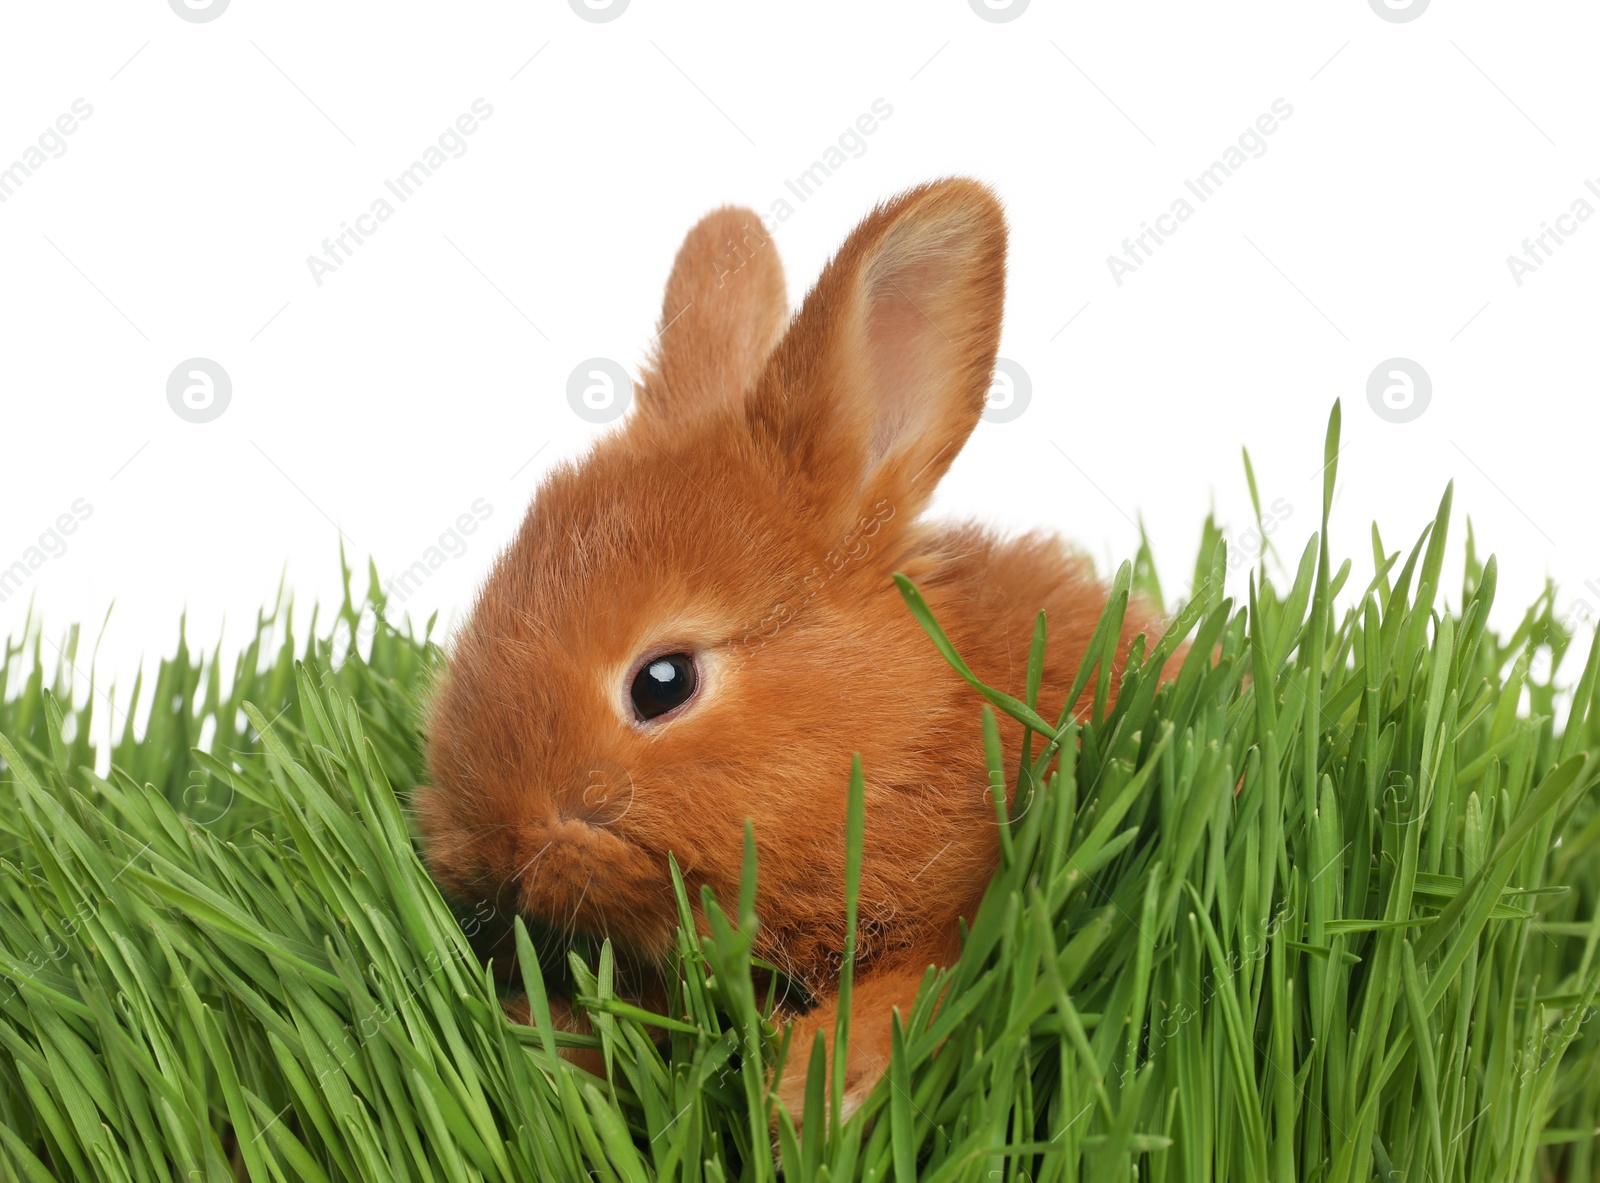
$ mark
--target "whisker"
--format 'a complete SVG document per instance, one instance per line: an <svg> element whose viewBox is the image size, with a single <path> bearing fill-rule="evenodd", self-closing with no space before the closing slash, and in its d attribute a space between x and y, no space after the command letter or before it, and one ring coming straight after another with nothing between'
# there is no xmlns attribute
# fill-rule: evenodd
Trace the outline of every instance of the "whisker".
<svg viewBox="0 0 1600 1183"><path fill-rule="evenodd" d="M531 858L520 868L508 875L504 882L508 882L512 879L520 879L549 848L552 842L548 842Z"/></svg>

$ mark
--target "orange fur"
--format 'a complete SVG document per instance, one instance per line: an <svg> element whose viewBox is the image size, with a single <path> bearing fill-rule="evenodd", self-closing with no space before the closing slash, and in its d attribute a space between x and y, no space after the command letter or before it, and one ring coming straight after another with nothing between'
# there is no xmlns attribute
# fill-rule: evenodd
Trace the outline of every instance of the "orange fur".
<svg viewBox="0 0 1600 1183"><path fill-rule="evenodd" d="M790 323L776 250L748 211L719 210L688 235L668 285L659 344L628 424L549 476L459 634L427 717L431 781L416 796L429 867L446 892L506 904L547 922L607 936L640 967L664 965L677 919L665 859L675 854L697 908L702 883L726 903L737 899L745 818L752 818L759 859L759 953L803 982L818 1006L799 1017L780 1097L797 1117L813 1033L831 1032L845 919L845 801L853 751L861 754L867 788L848 1098L856 1106L887 1064L891 1007L907 1015L925 968L959 955L958 916L972 917L999 858L982 754L979 700L940 657L902 603L891 573L913 579L960 653L984 682L1021 693L1035 613L1044 608L1050 626L1040 711L1058 714L1107 597L1088 564L1048 535L1006 540L979 526L926 523L920 512L982 413L999 341L1004 290L1005 225L998 202L978 183L954 179L914 189L875 210L855 230ZM662 646L695 652L703 664L701 693L680 715L650 727L630 720L625 679L636 656ZM1022 728L1002 721L1007 760L1016 761ZM1121 654L1151 618L1130 609Z"/></svg>

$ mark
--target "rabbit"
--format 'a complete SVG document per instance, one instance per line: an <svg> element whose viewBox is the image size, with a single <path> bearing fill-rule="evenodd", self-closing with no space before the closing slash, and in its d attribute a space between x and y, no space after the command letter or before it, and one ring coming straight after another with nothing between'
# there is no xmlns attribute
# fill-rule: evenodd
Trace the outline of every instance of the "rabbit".
<svg viewBox="0 0 1600 1183"><path fill-rule="evenodd" d="M778 1097L798 1123L813 1039L833 1040L845 921L845 815L853 752L860 754L865 780L864 846L844 1112L859 1107L888 1066L892 1010L907 1018L928 966L951 966L999 859L996 823L983 757L980 704L908 612L891 575L908 575L980 680L1020 692L1036 612L1050 622L1040 701L1047 718L1059 712L1109 595L1088 563L1051 535L1006 539L979 525L927 523L920 515L985 409L1001 329L1007 232L1000 203L983 183L957 177L915 187L875 208L850 235L791 319L777 247L753 211L728 207L709 214L687 234L668 279L657 342L636 386L634 410L581 459L550 472L457 634L424 718L429 782L414 797L427 867L447 895L494 900L553 926L605 937L641 973L637 995L665 1006L660 970L669 964L678 917L666 857L677 857L702 933L701 884L729 906L738 898L745 819L751 818L759 862L756 952L802 985L774 1017L794 1027ZM1153 609L1132 602L1111 674L1114 687L1135 636L1153 631ZM1007 761L1017 760L1023 729L1001 719ZM587 1030L558 999L557 1026ZM603 1073L597 1052L569 1057ZM508 1005L512 1018L529 1022L526 1003Z"/></svg>

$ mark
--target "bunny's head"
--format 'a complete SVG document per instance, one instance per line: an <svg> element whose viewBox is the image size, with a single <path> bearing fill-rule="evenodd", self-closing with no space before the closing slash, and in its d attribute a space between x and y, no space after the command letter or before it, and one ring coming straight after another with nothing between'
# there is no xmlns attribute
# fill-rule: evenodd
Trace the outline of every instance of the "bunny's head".
<svg viewBox="0 0 1600 1183"><path fill-rule="evenodd" d="M791 320L777 251L752 212L728 208L709 215L686 238L667 285L658 343L624 426L548 477L458 635L426 720L431 783L416 798L430 869L448 893L496 902L552 925L608 936L640 957L665 959L677 919L666 856L676 856L694 902L706 883L726 902L737 898L746 817L753 819L760 862L758 910L773 947L805 973L838 948L843 916L845 802L853 751L868 770L868 846L862 882L862 922L933 923L939 870L915 882L932 858L944 869L974 874L993 856L992 809L970 770L944 750L959 715L965 735L976 705L912 620L891 579L896 570L936 584L941 556L934 532L917 519L983 411L1001 327L1006 230L997 200L979 183L954 179L917 188L878 208L855 230Z"/></svg>

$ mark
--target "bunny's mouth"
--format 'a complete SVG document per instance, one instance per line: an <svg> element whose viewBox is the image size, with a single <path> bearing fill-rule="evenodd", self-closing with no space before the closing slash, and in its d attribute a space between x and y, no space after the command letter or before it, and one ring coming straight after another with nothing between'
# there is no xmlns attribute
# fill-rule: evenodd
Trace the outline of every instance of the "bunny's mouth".
<svg viewBox="0 0 1600 1183"><path fill-rule="evenodd" d="M529 853L508 880L508 888L515 890L516 911L549 927L606 938L659 962L670 951L676 920L675 902L664 854L660 858L620 834L604 820L555 815L529 845Z"/></svg>

